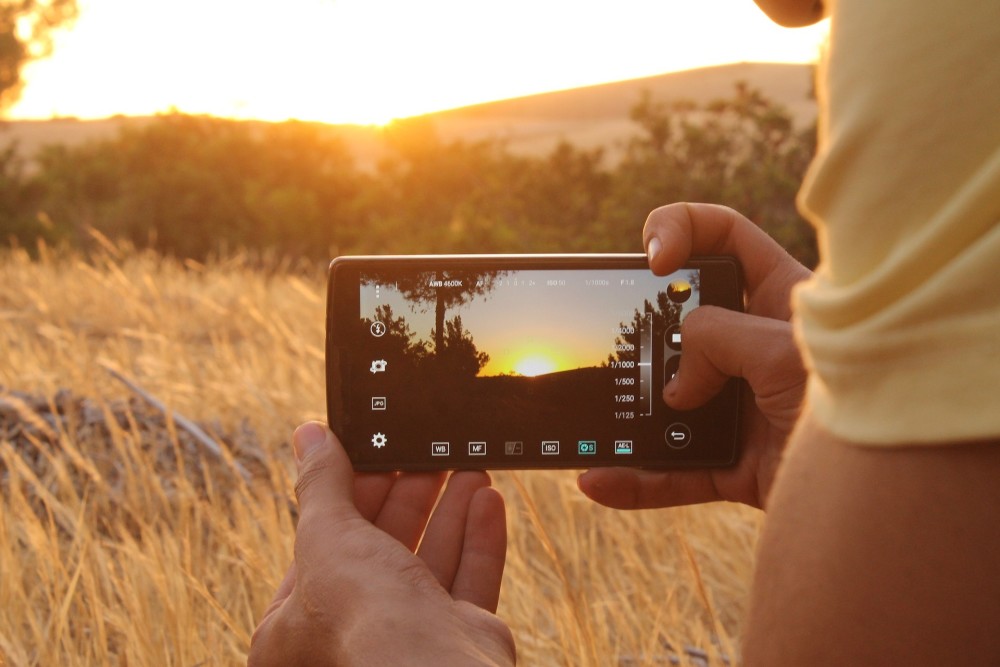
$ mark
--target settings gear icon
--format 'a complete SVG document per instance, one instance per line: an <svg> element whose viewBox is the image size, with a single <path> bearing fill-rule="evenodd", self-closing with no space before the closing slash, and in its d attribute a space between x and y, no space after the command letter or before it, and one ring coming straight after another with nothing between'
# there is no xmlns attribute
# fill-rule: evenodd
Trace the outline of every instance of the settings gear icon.
<svg viewBox="0 0 1000 667"><path fill-rule="evenodd" d="M374 447L380 449L386 446L387 442L387 438L385 434L381 433L375 433L372 438L372 443Z"/></svg>

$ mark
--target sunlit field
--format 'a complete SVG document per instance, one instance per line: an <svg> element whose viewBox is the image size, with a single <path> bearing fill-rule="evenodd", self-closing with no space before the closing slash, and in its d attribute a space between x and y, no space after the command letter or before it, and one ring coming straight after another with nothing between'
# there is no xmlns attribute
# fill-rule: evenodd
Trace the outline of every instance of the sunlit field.
<svg viewBox="0 0 1000 667"><path fill-rule="evenodd" d="M325 267L239 253L201 265L121 248L106 242L92 257L44 250L35 261L20 249L0 254L0 665L66 665L191 666L244 664L253 628L290 562L295 521L290 433L300 421L325 418L323 360ZM574 472L496 473L493 479L508 503L509 548L499 613L514 631L521 665L602 665L735 664L761 514L732 504L623 514L596 506L577 491ZM199 426L207 436L201 440L186 420ZM202 440L222 444L217 455Z"/></svg>

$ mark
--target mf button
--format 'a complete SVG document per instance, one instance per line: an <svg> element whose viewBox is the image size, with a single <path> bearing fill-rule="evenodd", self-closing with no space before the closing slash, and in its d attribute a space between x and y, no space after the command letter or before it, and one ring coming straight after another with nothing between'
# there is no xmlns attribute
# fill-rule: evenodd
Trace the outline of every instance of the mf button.
<svg viewBox="0 0 1000 667"><path fill-rule="evenodd" d="M665 432L665 441L671 448L678 449L682 449L689 445L692 439L692 435L689 427L685 424L678 422L670 425Z"/></svg>

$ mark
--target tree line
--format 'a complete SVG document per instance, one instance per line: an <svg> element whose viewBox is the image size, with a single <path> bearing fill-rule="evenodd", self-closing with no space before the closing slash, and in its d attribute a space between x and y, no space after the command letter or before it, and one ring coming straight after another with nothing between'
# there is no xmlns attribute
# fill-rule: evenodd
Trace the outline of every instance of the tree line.
<svg viewBox="0 0 1000 667"><path fill-rule="evenodd" d="M12 145L0 150L0 241L32 247L39 241L85 248L93 228L108 237L177 256L201 259L238 248L267 249L285 255L320 259L350 253L561 252L618 252L639 250L639 232L649 210L672 201L710 201L729 205L751 218L808 266L816 262L813 232L794 207L795 194L815 149L815 128L796 129L789 112L746 85L738 84L730 97L705 104L658 101L644 94L630 111L636 132L613 160L606 149L582 149L564 142L544 156L515 155L502 141L444 141L436 134L432 116L394 122L383 132L388 152L374 169L359 169L344 142L327 128L301 122L255 125L211 117L166 113L144 127L123 129L113 138L74 146L48 145L27 161Z"/></svg>

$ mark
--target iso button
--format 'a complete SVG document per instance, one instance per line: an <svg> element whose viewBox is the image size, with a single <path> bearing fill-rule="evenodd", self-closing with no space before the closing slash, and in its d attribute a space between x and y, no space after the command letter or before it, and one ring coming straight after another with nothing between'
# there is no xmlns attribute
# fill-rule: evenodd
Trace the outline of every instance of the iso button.
<svg viewBox="0 0 1000 667"><path fill-rule="evenodd" d="M688 446L692 439L691 429L685 424L678 422L670 425L665 432L665 441L672 449L682 449Z"/></svg>

